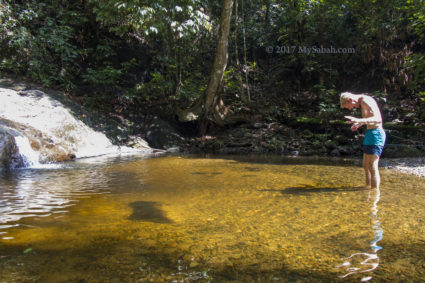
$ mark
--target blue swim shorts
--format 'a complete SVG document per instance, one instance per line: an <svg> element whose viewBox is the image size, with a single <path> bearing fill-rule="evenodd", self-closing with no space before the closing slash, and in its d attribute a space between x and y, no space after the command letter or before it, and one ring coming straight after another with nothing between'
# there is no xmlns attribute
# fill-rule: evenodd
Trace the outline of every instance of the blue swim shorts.
<svg viewBox="0 0 425 283"><path fill-rule="evenodd" d="M363 143L363 150L365 154L368 154L380 156L384 147L385 143L386 137L385 131L382 129L368 129L366 132L365 137Z"/></svg>
<svg viewBox="0 0 425 283"><path fill-rule="evenodd" d="M363 152L366 154L381 156L382 152L384 147L383 146L371 145L363 145Z"/></svg>

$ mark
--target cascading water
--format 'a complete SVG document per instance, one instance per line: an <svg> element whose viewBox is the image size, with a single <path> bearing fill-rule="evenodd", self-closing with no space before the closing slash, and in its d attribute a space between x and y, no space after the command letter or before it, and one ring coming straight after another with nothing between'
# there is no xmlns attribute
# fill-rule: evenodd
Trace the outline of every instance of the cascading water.
<svg viewBox="0 0 425 283"><path fill-rule="evenodd" d="M67 157L83 158L104 155L128 153L151 153L152 149L148 145L142 141L137 150L129 147L120 147L112 144L110 141L103 133L95 131L86 125L80 120L73 116L70 111L59 102L40 91L35 90L18 93L13 90L0 88L0 118L20 125L13 129L21 134L18 135L14 134L16 145L27 167L43 167L41 163L45 163L69 160Z"/></svg>
<svg viewBox="0 0 425 283"><path fill-rule="evenodd" d="M33 150L27 137L23 136L15 136L15 141L17 146L19 150L19 153L22 158L25 167L41 167L41 165L39 161L40 155L40 153L34 150Z"/></svg>

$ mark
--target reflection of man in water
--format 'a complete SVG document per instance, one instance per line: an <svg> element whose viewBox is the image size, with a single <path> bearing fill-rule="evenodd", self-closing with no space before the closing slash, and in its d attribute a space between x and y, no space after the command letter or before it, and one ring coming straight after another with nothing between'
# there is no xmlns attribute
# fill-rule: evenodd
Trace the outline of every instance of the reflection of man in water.
<svg viewBox="0 0 425 283"><path fill-rule="evenodd" d="M369 272L371 272L378 268L379 264L379 260L378 251L382 249L382 247L378 246L378 242L383 239L383 229L381 228L381 224L378 218L378 203L380 199L380 191L377 187L376 194L373 200L371 218L373 224L372 227L374 234L374 239L370 242L370 246L373 252L363 252L355 253L343 259L344 263L336 267L345 269L345 274L339 277L341 278L345 278L353 274L360 273L369 273L369 275L373 275ZM371 280L373 276L367 276L363 278L362 277L361 282L365 282ZM356 259L362 261L359 263L356 262ZM371 196L370 193L374 191L370 190L369 193L369 197Z"/></svg>
<svg viewBox="0 0 425 283"><path fill-rule="evenodd" d="M367 128L363 144L363 149L364 153L363 158L363 165L366 177L366 186L379 189L380 181L380 177L378 167L380 157L385 143L386 137L382 124L382 117L378 106L375 100L370 96L362 94L356 94L345 92L340 95L340 104L341 108L346 108L350 110L361 107L362 118L358 118L350 116L344 116L348 119L347 123L353 124L350 130L355 131L362 126L366 124Z"/></svg>

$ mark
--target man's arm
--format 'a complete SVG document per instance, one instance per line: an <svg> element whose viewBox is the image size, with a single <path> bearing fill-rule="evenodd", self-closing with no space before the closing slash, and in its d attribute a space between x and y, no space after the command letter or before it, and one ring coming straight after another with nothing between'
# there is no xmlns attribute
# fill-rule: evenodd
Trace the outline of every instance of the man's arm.
<svg viewBox="0 0 425 283"><path fill-rule="evenodd" d="M373 98L368 96L364 96L362 103L364 103L367 108L367 113L370 114L370 117L362 118L358 118L350 116L344 116L349 120L348 123L357 124L363 124L358 126L359 127L363 125L369 125L374 126L378 125L382 123L382 119L379 108L376 102ZM364 114L363 110L362 108L362 111Z"/></svg>
<svg viewBox="0 0 425 283"><path fill-rule="evenodd" d="M347 123L352 124L359 125L359 127L365 125L376 125L382 123L382 121L380 117L376 117L375 115L367 118L358 118L351 116L344 116L350 121L347 121Z"/></svg>
<svg viewBox="0 0 425 283"><path fill-rule="evenodd" d="M358 123L355 122L350 119L352 119L356 120L357 118L350 116L346 116L344 117L351 120L347 121L347 123L352 124L351 129L353 131L359 130L358 129L362 126L366 124L362 122Z"/></svg>

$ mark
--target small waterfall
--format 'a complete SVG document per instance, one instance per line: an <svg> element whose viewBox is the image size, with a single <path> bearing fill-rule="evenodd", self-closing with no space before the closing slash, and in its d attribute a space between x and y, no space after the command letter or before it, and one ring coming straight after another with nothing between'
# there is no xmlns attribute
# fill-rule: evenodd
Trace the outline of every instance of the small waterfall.
<svg viewBox="0 0 425 283"><path fill-rule="evenodd" d="M61 103L42 92L37 90L24 91L19 93L9 89L0 88L0 123L2 118L8 121L2 123L11 128L19 134L13 134L20 154L24 158L25 167L38 168L47 166L43 163L61 162L73 158L82 158L105 155L114 155L139 153L146 154L151 153L152 149L144 141L140 142L137 149L124 146L119 146L113 145L109 139L101 132L94 131L80 120L83 117L73 113ZM32 146L35 142L36 146Z"/></svg>
<svg viewBox="0 0 425 283"><path fill-rule="evenodd" d="M33 150L27 137L21 135L13 137L15 138L16 146L18 147L19 153L23 160L23 162L25 167L42 167L42 163L41 165L39 161L40 156L39 152Z"/></svg>

